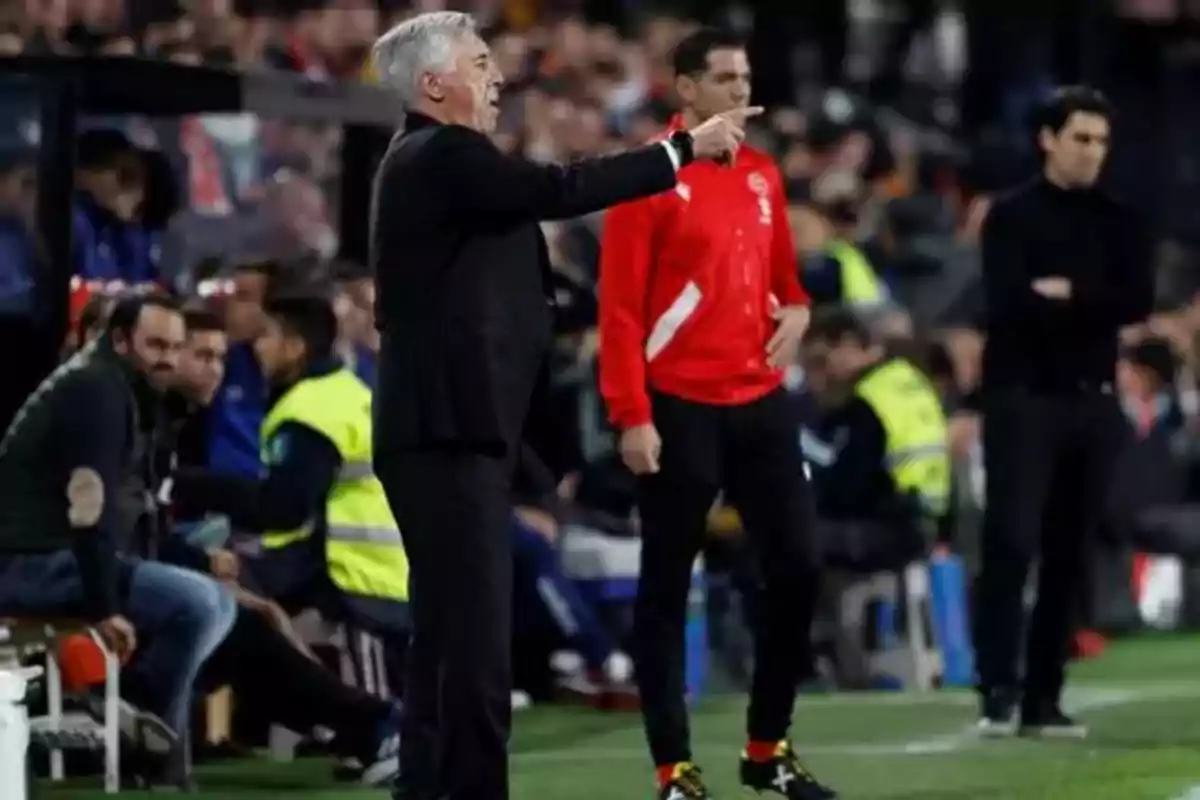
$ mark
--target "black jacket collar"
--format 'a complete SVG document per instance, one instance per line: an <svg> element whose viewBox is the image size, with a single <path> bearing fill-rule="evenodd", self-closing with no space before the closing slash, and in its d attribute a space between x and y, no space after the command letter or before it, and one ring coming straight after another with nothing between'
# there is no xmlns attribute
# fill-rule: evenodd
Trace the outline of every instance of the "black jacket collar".
<svg viewBox="0 0 1200 800"><path fill-rule="evenodd" d="M417 112L407 112L404 121L404 128L405 132L412 132L426 127L437 126L444 124L424 114Z"/></svg>

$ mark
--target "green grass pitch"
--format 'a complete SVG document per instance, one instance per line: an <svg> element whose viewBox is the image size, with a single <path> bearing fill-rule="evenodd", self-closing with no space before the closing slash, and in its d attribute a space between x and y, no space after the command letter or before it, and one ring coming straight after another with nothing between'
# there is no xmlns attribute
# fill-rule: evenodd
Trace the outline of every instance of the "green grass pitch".
<svg viewBox="0 0 1200 800"><path fill-rule="evenodd" d="M1067 706L1092 726L1092 737L1084 742L979 741L968 733L975 713L974 697L964 692L917 694L862 694L801 698L792 738L812 770L852 800L1200 800L1200 637L1147 637L1115 644L1102 659L1075 666ZM513 742L512 779L514 800L635 800L654 796L638 717L548 706L518 714ZM386 793L352 790L331 783L329 764L317 760L283 764L255 761L228 762L199 770L200 798L325 800L387 798ZM703 704L692 717L695 752L718 798L742 796L736 782L737 755L742 743L743 700L722 697ZM44 800L91 800L102 797L94 781L64 787L39 786ZM151 800L179 793L130 793Z"/></svg>

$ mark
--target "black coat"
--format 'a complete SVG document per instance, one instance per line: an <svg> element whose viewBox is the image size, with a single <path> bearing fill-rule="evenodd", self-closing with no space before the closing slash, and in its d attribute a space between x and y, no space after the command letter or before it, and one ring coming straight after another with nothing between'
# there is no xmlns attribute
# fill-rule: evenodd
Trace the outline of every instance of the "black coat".
<svg viewBox="0 0 1200 800"><path fill-rule="evenodd" d="M439 124L421 115L409 114L405 129L394 138L379 167L374 190L370 257L378 285L377 317L382 336L375 406L375 454L446 447L498 454L515 452L552 333L554 312L548 253L538 220L569 218L670 189L675 183L674 167L665 147L652 145L626 153L565 166L537 164L501 153L484 135L464 127Z"/></svg>

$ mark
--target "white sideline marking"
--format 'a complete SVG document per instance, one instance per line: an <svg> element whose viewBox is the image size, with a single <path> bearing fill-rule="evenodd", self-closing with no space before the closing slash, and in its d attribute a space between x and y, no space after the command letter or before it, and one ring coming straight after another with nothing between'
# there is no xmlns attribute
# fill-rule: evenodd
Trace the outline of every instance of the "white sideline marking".
<svg viewBox="0 0 1200 800"><path fill-rule="evenodd" d="M1174 798L1173 800L1200 800L1200 783L1187 789L1181 794Z"/></svg>
<svg viewBox="0 0 1200 800"><path fill-rule="evenodd" d="M891 742L819 745L798 744L798 750L804 754L854 756L910 756L954 753L978 745L983 741L972 724L953 733ZM1074 714L1105 710L1144 701L1200 698L1200 683L1161 683L1136 687L1100 686L1069 688L1064 698L1065 709ZM860 693L801 698L801 707L851 705L895 706L942 705L975 705L977 701L971 694L886 694L872 695ZM517 763L567 763L645 761L648 756L643 748L598 748L584 743L577 749L516 752L511 758ZM697 757L728 755L728 748L700 745L693 748ZM1172 800L1200 800L1200 784L1186 794Z"/></svg>

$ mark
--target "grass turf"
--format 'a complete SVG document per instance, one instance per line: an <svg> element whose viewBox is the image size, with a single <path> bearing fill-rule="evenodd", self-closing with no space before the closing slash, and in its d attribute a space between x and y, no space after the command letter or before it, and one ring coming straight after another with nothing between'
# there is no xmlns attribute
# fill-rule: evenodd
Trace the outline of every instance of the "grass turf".
<svg viewBox="0 0 1200 800"><path fill-rule="evenodd" d="M793 737L809 766L850 800L1167 800L1183 800L1200 781L1200 637L1145 637L1116 644L1104 658L1075 667L1068 701L1093 728L1087 742L977 741L968 732L976 708L969 693L846 695L802 698ZM515 800L635 800L653 797L639 720L635 715L598 713L548 706L518 714L513 744L512 795ZM386 798L386 793L351 790L331 783L329 764L316 760L282 764L254 761L229 762L199 769L200 797L253 800L286 796L315 800ZM705 704L692 715L695 752L718 797L737 797L736 760L742 741L743 700L720 697ZM102 796L93 783L41 789L45 800L93 800ZM149 800L179 793L138 793Z"/></svg>

